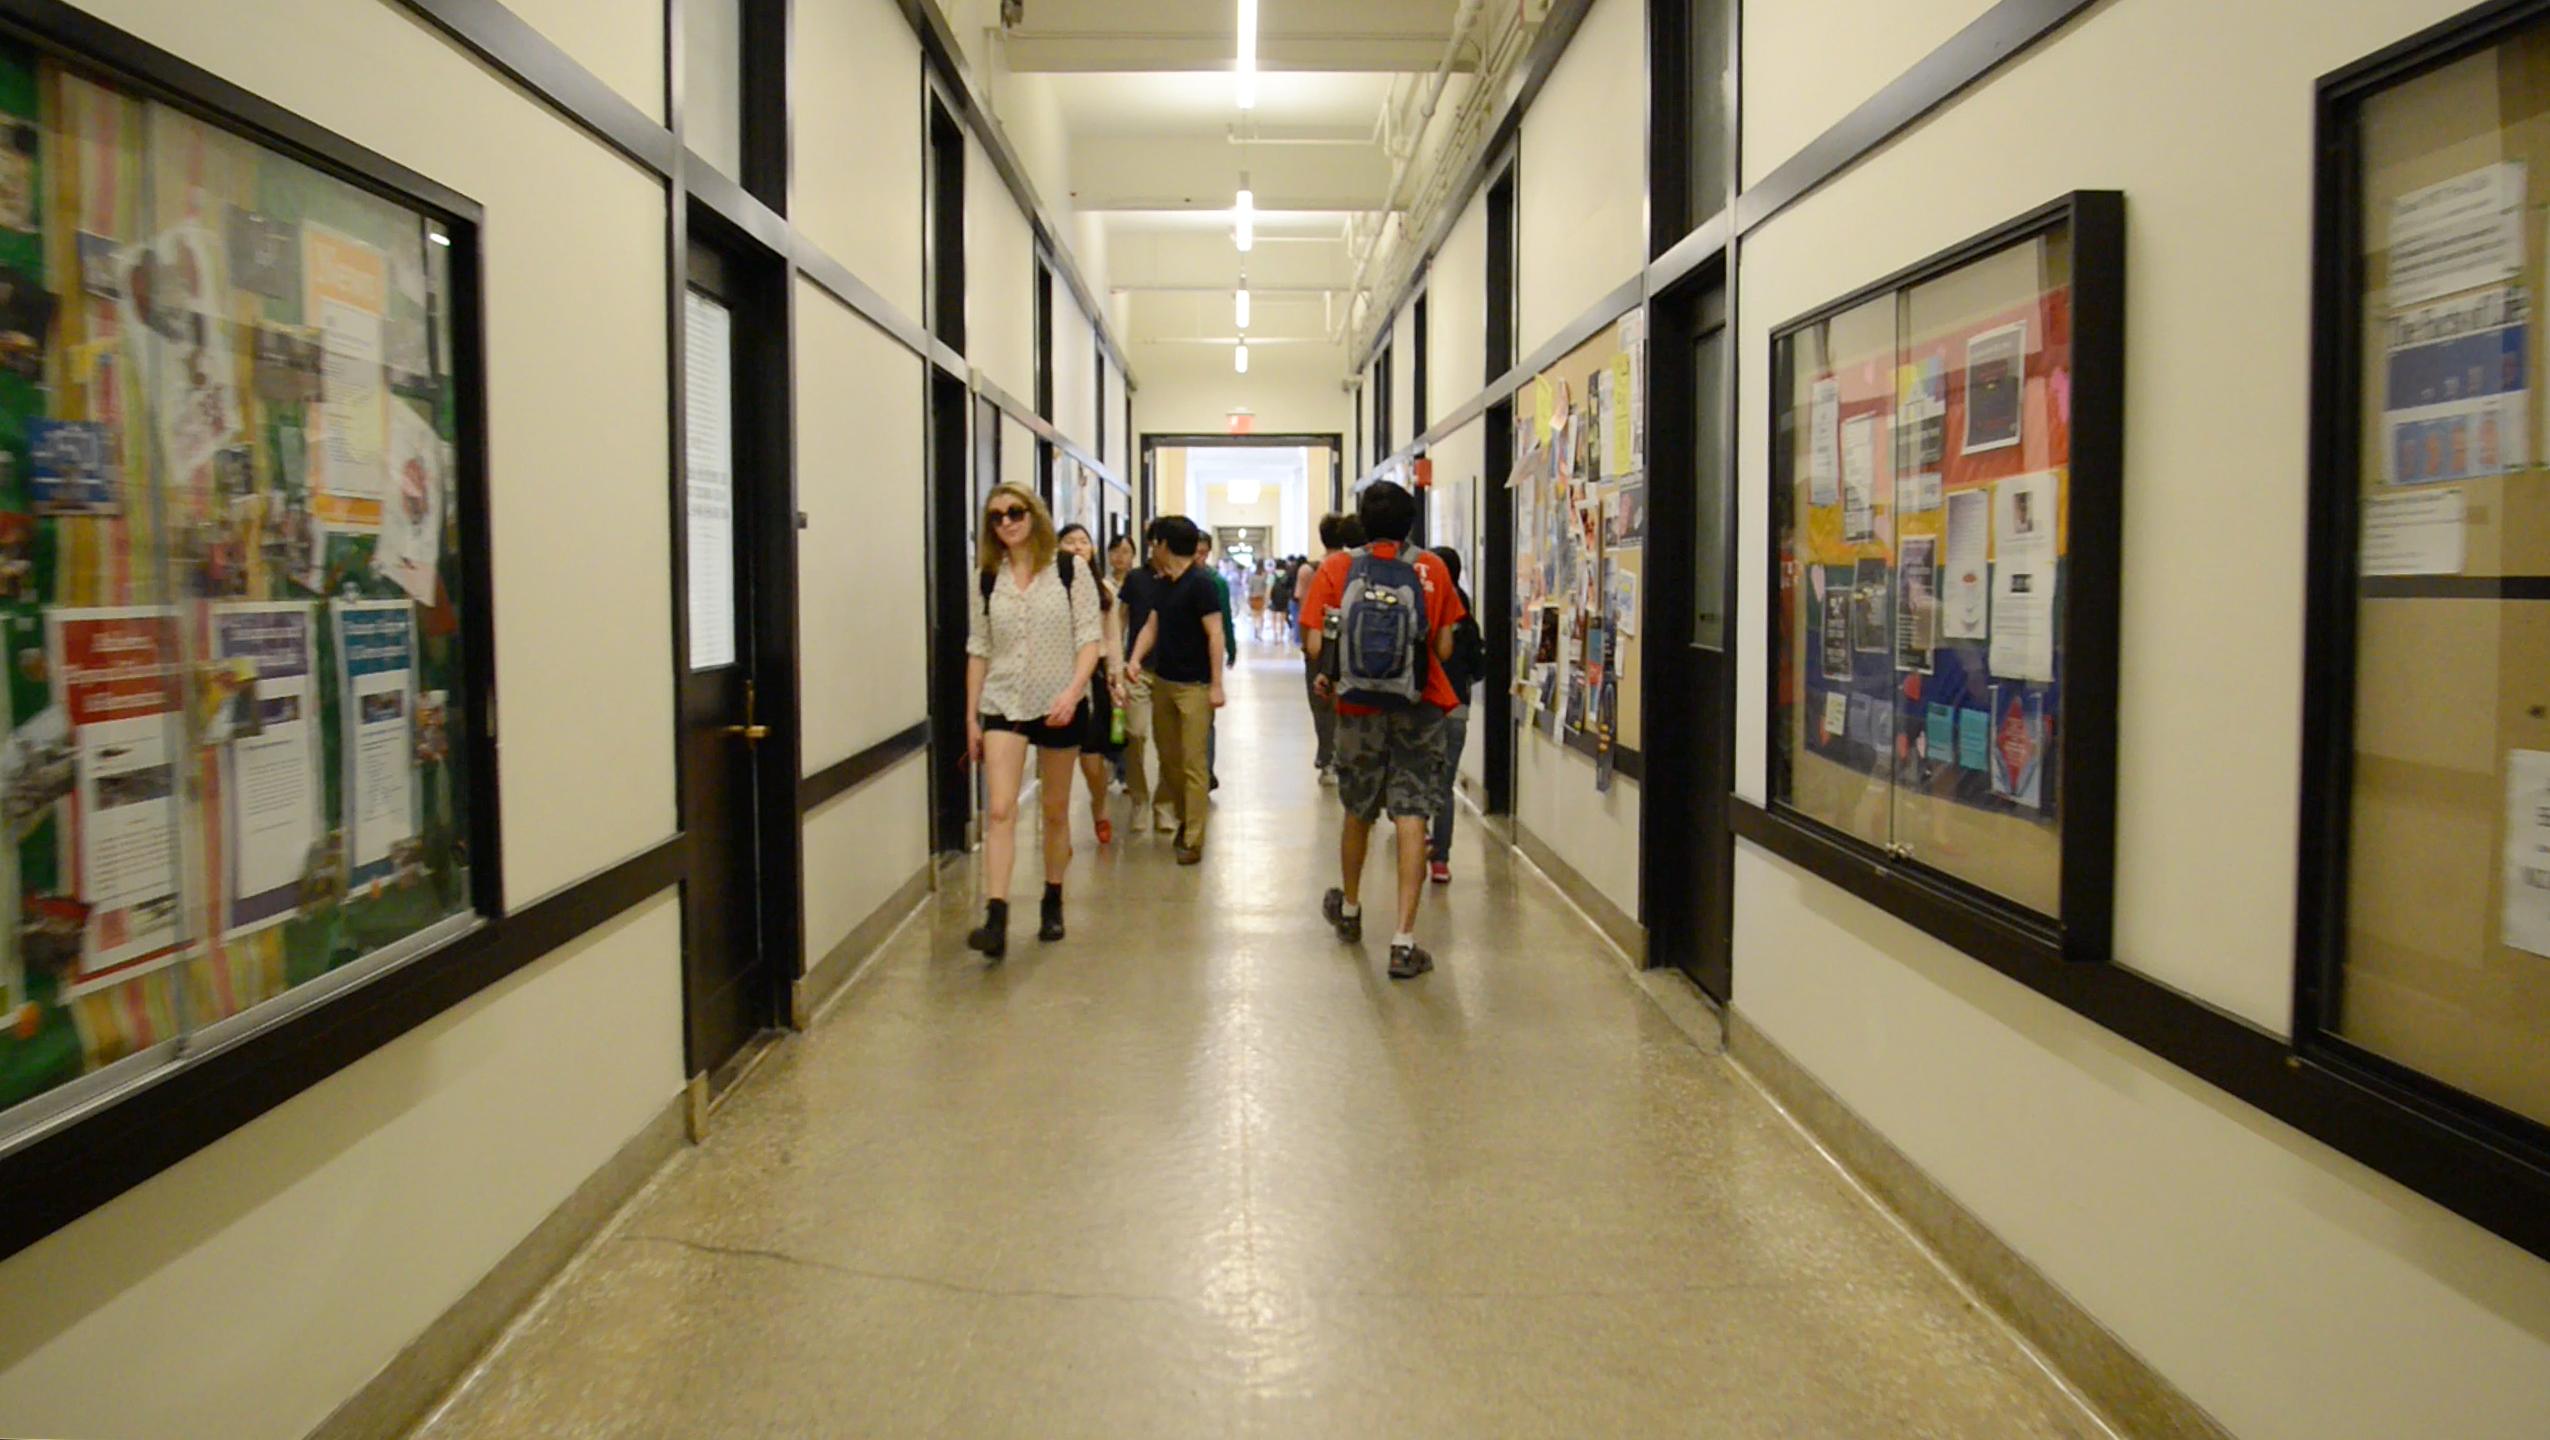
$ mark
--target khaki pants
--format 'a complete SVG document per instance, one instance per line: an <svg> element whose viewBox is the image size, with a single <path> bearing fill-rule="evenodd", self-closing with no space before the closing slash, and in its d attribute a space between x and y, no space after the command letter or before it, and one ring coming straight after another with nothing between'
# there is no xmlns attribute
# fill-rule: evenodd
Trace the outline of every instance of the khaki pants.
<svg viewBox="0 0 2550 1440"><path fill-rule="evenodd" d="M1173 682L1154 677L1150 681L1152 695L1153 739L1161 758L1160 793L1174 805L1181 844L1201 850L1208 823L1210 780L1209 744L1212 713L1209 684Z"/></svg>

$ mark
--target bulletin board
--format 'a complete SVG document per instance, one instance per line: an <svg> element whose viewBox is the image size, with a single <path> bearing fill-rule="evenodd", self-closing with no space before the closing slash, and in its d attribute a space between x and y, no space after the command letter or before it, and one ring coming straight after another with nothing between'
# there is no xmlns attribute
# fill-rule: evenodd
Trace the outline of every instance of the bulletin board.
<svg viewBox="0 0 2550 1440"><path fill-rule="evenodd" d="M1515 397L1515 468L1507 483L1516 509L1514 667L1517 721L1595 759L1597 788L1609 788L1614 772L1641 776L1643 657L1641 644L1647 519L1643 407L1644 311L1634 311L1534 377Z"/></svg>

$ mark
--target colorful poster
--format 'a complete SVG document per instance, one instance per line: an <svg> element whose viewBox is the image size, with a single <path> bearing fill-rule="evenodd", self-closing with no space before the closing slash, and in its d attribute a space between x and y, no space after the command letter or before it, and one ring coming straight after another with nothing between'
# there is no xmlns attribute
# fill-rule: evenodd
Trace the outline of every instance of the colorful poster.
<svg viewBox="0 0 2550 1440"><path fill-rule="evenodd" d="M379 527L387 486L387 407L383 365L384 319L388 304L388 266L381 251L326 226L311 221L303 225L302 270L305 321L319 332L323 351L323 398L313 413L309 471L315 517L328 528L370 530Z"/></svg>
<svg viewBox="0 0 2550 1440"><path fill-rule="evenodd" d="M411 729L415 655L413 609L406 601L332 601L339 669L347 861L350 884L359 885L388 875L394 867L394 850L413 837L415 801L412 782L413 735Z"/></svg>
<svg viewBox="0 0 2550 1440"><path fill-rule="evenodd" d="M32 419L26 424L34 514L41 515L119 515L122 487L111 428L100 422Z"/></svg>
<svg viewBox="0 0 2550 1440"><path fill-rule="evenodd" d="M2396 484L2421 484L2525 469L2529 461L2528 308L2524 290L2500 287L2393 315L2385 324L2384 426L2384 480Z"/></svg>
<svg viewBox="0 0 2550 1440"><path fill-rule="evenodd" d="M173 612L166 608L57 609L47 617L50 661L71 729L76 768L64 845L73 896L89 908L81 949L67 993L75 996L111 986L178 959L183 941L177 767L183 751L179 636Z"/></svg>
<svg viewBox="0 0 2550 1440"><path fill-rule="evenodd" d="M1643 547L1647 531L1647 486L1644 476L1636 476L1624 481L1614 489L1605 507L1608 548L1616 550L1637 549Z"/></svg>
<svg viewBox="0 0 2550 1440"><path fill-rule="evenodd" d="M446 446L430 424L405 401L394 401L391 405L390 454L393 489L383 508L382 530L373 555L375 569L422 605L433 606L438 596L438 568L447 483Z"/></svg>
<svg viewBox="0 0 2550 1440"><path fill-rule="evenodd" d="M1986 711L1960 707L1957 713L1957 762L1961 768L1978 772L1986 771L1989 767L1991 724L1990 715Z"/></svg>
<svg viewBox="0 0 2550 1440"><path fill-rule="evenodd" d="M251 712L221 753L222 821L226 936L242 935L291 918L298 908L300 883L322 832L318 698L312 688L315 659L314 615L306 603L231 603L214 608L213 653L218 661L248 663L254 679L237 699Z"/></svg>
<svg viewBox="0 0 2550 1440"><path fill-rule="evenodd" d="M2016 446L2022 439L2024 365L2027 330L2023 322L1980 333L1967 343L1965 377L1965 428L1962 450L1969 454Z"/></svg>
<svg viewBox="0 0 2550 1440"><path fill-rule="evenodd" d="M2020 686L1993 686L1995 715L1990 754L1993 794L2030 809L2040 808L2044 734L2042 693Z"/></svg>

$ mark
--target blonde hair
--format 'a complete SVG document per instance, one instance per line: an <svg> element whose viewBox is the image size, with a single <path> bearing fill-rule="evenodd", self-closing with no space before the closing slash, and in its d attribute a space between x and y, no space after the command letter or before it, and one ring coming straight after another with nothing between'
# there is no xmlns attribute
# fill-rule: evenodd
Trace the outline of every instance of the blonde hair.
<svg viewBox="0 0 2550 1440"><path fill-rule="evenodd" d="M996 574L1006 559L1007 548L999 538L990 511L1006 497L1014 499L1027 507L1030 533L1025 545L1032 561L1031 573L1040 572L1054 564L1058 546L1057 533L1049 512L1039 497L1032 492L1016 485L1004 483L995 487L983 503L979 551L979 570L985 576Z"/></svg>

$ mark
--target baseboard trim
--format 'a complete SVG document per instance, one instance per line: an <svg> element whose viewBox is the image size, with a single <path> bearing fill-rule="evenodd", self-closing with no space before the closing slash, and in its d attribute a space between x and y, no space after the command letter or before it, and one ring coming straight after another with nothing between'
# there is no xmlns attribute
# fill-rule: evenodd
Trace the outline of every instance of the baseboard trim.
<svg viewBox="0 0 2550 1440"><path fill-rule="evenodd" d="M2141 1440L2231 1440L2231 1433L2042 1272L2038 1270L1733 1006L1724 1011L1728 1058L1740 1068L1937 1258L2118 1431Z"/></svg>
<svg viewBox="0 0 2550 1440"><path fill-rule="evenodd" d="M823 1008L850 982L886 939L934 891L937 866L926 861L887 898L856 925L849 934L796 981L791 994L790 1028L803 1033Z"/></svg>
<svg viewBox="0 0 2550 1440"><path fill-rule="evenodd" d="M1645 928L1558 855L1556 851L1517 819L1511 825L1512 844L1533 864L1617 947L1627 954L1633 966L1643 968L1647 962L1647 934Z"/></svg>
<svg viewBox="0 0 2550 1440"><path fill-rule="evenodd" d="M382 1440L407 1435L460 1380L542 1290L610 1220L686 1144L685 1096L677 1094L606 1162L596 1170L456 1302L434 1320L370 1380L309 1433L309 1440Z"/></svg>

